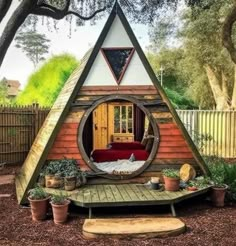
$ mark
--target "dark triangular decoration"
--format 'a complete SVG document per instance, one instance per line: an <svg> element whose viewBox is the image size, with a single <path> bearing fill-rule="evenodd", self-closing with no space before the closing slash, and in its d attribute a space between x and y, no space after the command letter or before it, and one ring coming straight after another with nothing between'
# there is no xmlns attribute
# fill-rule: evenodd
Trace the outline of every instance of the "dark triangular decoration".
<svg viewBox="0 0 236 246"><path fill-rule="evenodd" d="M116 80L119 85L121 81L129 63L131 59L134 52L134 48L104 48L103 47L102 52L112 72L114 77Z"/></svg>

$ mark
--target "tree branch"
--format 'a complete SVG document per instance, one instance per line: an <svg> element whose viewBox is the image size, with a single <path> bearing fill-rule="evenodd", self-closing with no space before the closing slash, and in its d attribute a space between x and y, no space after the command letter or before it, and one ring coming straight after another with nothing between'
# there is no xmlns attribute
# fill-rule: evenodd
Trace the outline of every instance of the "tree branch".
<svg viewBox="0 0 236 246"><path fill-rule="evenodd" d="M236 21L236 3L235 3L231 11L228 16L227 16L223 25L222 36L222 41L224 46L228 51L231 57L232 61L236 64L236 50L232 39L232 35L233 25Z"/></svg>
<svg viewBox="0 0 236 246"><path fill-rule="evenodd" d="M83 16L76 12L72 11L68 11L66 14L66 15L70 15L71 14L76 16L80 18L81 19L85 20L89 20L91 19L96 15L101 12L105 11L106 9L106 7L102 8L97 10L91 15L87 17Z"/></svg>
<svg viewBox="0 0 236 246"><path fill-rule="evenodd" d="M87 17L85 16L83 16L78 13L74 11L69 10L70 2L71 1L67 1L65 8L61 9L59 9L53 6L43 3L37 6L32 12L32 14L44 16L47 16L57 20L63 19L65 16L70 15L74 15L80 18L80 19L87 20L91 19L97 14L100 12L103 12L106 8L106 7L97 10L91 15Z"/></svg>
<svg viewBox="0 0 236 246"><path fill-rule="evenodd" d="M1 0L0 3L0 24L3 18L4 18L10 7L12 2L12 0Z"/></svg>

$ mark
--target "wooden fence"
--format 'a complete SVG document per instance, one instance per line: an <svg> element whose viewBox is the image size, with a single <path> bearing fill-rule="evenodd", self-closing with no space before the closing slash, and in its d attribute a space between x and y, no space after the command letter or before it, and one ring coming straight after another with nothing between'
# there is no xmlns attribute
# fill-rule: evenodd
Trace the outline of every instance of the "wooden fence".
<svg viewBox="0 0 236 246"><path fill-rule="evenodd" d="M188 131L195 143L199 143L203 155L214 155L225 158L236 158L236 111L223 111L201 110L177 110L178 114Z"/></svg>
<svg viewBox="0 0 236 246"><path fill-rule="evenodd" d="M22 163L25 159L34 140L50 109L45 108L41 108L36 104L31 106L19 107L0 106L0 163Z"/></svg>

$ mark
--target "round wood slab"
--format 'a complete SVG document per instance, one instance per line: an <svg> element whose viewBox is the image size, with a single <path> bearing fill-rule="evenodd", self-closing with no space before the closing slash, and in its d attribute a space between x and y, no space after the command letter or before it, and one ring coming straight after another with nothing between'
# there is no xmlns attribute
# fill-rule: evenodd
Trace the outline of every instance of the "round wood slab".
<svg viewBox="0 0 236 246"><path fill-rule="evenodd" d="M180 219L174 218L119 218L117 219L86 219L83 226L83 235L87 238L91 239L96 238L108 237L125 238L144 237L142 238L160 237L175 236L180 234L184 232L186 228L184 223Z"/></svg>

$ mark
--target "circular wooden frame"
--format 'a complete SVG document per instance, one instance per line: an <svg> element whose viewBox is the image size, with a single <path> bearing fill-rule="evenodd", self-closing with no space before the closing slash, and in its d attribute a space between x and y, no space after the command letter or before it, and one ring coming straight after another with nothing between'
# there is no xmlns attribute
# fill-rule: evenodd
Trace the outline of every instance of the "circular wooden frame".
<svg viewBox="0 0 236 246"><path fill-rule="evenodd" d="M135 98L130 96L120 95L112 95L110 96L106 96L98 100L86 111L81 119L78 130L78 146L82 156L84 160L91 169L96 172L101 172L101 170L96 167L90 159L85 151L83 144L83 133L84 127L88 118L94 109L99 105L105 102L107 102L119 99L134 103L135 104L144 112L152 126L153 130L154 139L152 149L148 158L143 165L143 166L132 173L128 175L115 175L111 174L101 175L102 177L110 179L117 179L115 180L124 179L129 179L139 175L140 174L148 167L155 157L159 146L159 130L156 122L152 115L143 105L139 100Z"/></svg>

